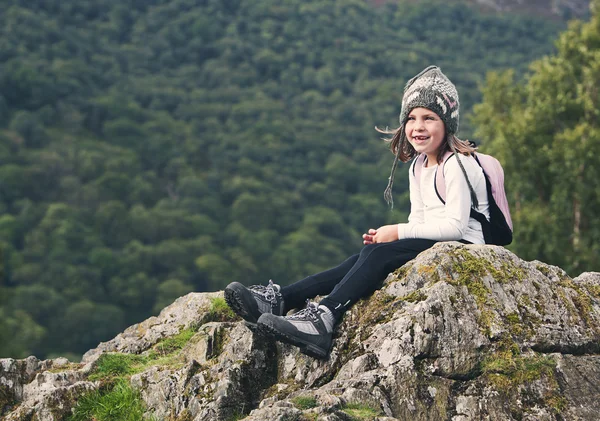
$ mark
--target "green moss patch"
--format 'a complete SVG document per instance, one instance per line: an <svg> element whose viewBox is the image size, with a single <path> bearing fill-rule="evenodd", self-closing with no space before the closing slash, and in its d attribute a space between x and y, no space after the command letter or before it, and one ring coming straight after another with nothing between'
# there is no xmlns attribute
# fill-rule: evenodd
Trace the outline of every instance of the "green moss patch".
<svg viewBox="0 0 600 421"><path fill-rule="evenodd" d="M493 270L492 276L499 282L504 284L517 281L522 282L526 277L526 273L524 269L520 267L513 263L512 264L504 260L501 264L499 271L492 266Z"/></svg>
<svg viewBox="0 0 600 421"><path fill-rule="evenodd" d="M570 279L563 279L558 283L561 287L573 290L576 294L569 294L570 301L572 301L573 305L569 304L569 299L563 294L559 293L559 295L571 312L578 314L581 319L589 326L593 324L593 320L591 316L592 310L592 301L588 292L589 291L584 291L582 287L574 282Z"/></svg>
<svg viewBox="0 0 600 421"><path fill-rule="evenodd" d="M151 356L158 356L160 357L168 355L182 349L190 340L197 332L193 329L185 329L175 336L167 338L156 344L150 352Z"/></svg>
<svg viewBox="0 0 600 421"><path fill-rule="evenodd" d="M600 285L584 285L584 287L589 293L591 295L596 298L600 299Z"/></svg>
<svg viewBox="0 0 600 421"><path fill-rule="evenodd" d="M384 415L380 408L378 408L371 404L365 403L361 403L353 402L345 404L342 408L342 411L349 415L351 419L356 421L363 420L371 420L376 417Z"/></svg>
<svg viewBox="0 0 600 421"><path fill-rule="evenodd" d="M477 257L472 254L465 248L458 248L452 252L459 261L454 263L453 269L464 276L465 273L476 274L481 277L487 274L491 275L497 282L504 284L516 281L521 281L526 278L526 273L524 269L511 262L503 261L498 270L488 259L481 257Z"/></svg>
<svg viewBox="0 0 600 421"><path fill-rule="evenodd" d="M550 269L548 267L541 265L537 265L536 268L539 272L541 272L544 276L549 277L551 273Z"/></svg>
<svg viewBox="0 0 600 421"><path fill-rule="evenodd" d="M413 264L409 263L407 263L394 271L393 273L396 277L398 279L402 279L407 275L408 271L412 268Z"/></svg>
<svg viewBox="0 0 600 421"><path fill-rule="evenodd" d="M551 408L557 415L566 407L567 401L562 395L555 373L556 367L556 361L550 356L537 353L522 355L517 345L511 341L506 339L502 341L500 349L487 357L482 364L482 373L489 382L493 386L500 392L508 396L515 396L515 393L537 380L544 380L547 388L543 395L538 397L542 405ZM522 407L522 402L517 406Z"/></svg>
<svg viewBox="0 0 600 421"><path fill-rule="evenodd" d="M139 355L134 354L114 353L107 353L100 356L97 361L95 367L90 374L89 379L93 381L100 380L106 380L119 377L128 376L142 372L153 366L157 366L170 367L175 369L182 367L184 363L184 359L180 351L190 340L194 336L196 332L194 328L188 328L180 331L177 335L164 339L155 345L147 353Z"/></svg>
<svg viewBox="0 0 600 421"><path fill-rule="evenodd" d="M479 325L482 327L484 333L489 336L491 331L491 326L495 319L494 314L489 308L495 301L489 297L491 292L485 285L482 280L489 272L498 272L486 259L475 257L464 248L454 250L455 258L452 269L457 278L448 278L447 280L450 284L466 286L471 296L473 296L480 311L478 318Z"/></svg>
<svg viewBox="0 0 600 421"><path fill-rule="evenodd" d="M514 313L507 314L505 317L506 322L508 323L510 332L514 335L519 335L523 333L523 324L520 317L518 313L514 312Z"/></svg>
<svg viewBox="0 0 600 421"><path fill-rule="evenodd" d="M318 404L316 398L312 396L297 396L291 400L295 407L301 410L304 410L313 408L318 406Z"/></svg>
<svg viewBox="0 0 600 421"><path fill-rule="evenodd" d="M524 269L511 262L503 261L498 269L490 261L482 257L477 257L464 248L459 248L452 251L454 258L452 269L453 276L445 280L451 284L465 286L470 294L475 300L480 312L478 316L478 322L484 334L488 336L491 334L491 327L498 319L493 310L497 305L496 301L492 298L490 290L483 281L486 276L490 276L499 283L504 284L517 281L523 281L527 275ZM523 322L518 314L514 313L507 316L506 320L512 333L520 335L523 331ZM528 297L523 298L527 301Z"/></svg>
<svg viewBox="0 0 600 421"><path fill-rule="evenodd" d="M493 266L485 259L476 257L464 249L458 249L454 251L456 259L453 264L452 271L457 275L456 279L449 279L448 283L466 286L470 293L479 301L485 302L490 291L483 283L481 279L488 274L489 269Z"/></svg>
<svg viewBox="0 0 600 421"><path fill-rule="evenodd" d="M387 321L391 315L390 313L394 306L399 300L397 297L386 293L380 290L375 292L373 296L369 299L359 301L359 306L362 307L359 312L361 315L361 324L370 326Z"/></svg>
<svg viewBox="0 0 600 421"><path fill-rule="evenodd" d="M144 365L147 361L147 357L133 354L111 353L107 353L101 355L96 362L96 364L89 377L90 381L107 380L114 377L120 377L130 375L139 372L139 367Z"/></svg>
<svg viewBox="0 0 600 421"><path fill-rule="evenodd" d="M538 379L545 375L549 376L553 375L553 371L556 366L555 362L551 357L537 354L532 356L515 355L509 351L504 351L493 354L485 360L483 367L483 371L494 384L502 391L509 392L512 387L525 384Z"/></svg>
<svg viewBox="0 0 600 421"><path fill-rule="evenodd" d="M380 324L390 321L395 311L396 306L401 304L402 300L395 296L388 294L382 290L374 292L372 297L359 301L356 305L356 314L360 314L359 332L360 330L360 339L363 340L367 338L374 327ZM349 332L351 337L350 340L358 333L355 329Z"/></svg>
<svg viewBox="0 0 600 421"><path fill-rule="evenodd" d="M413 303L423 301L427 298L427 295L425 294L420 290L416 290L400 298L402 300L407 302L411 302Z"/></svg>
<svg viewBox="0 0 600 421"><path fill-rule="evenodd" d="M500 391L506 393L513 393L515 388L530 383L543 377L554 379L554 371L556 367L556 362L551 356L535 353L527 355L523 355L518 345L507 335L500 340L497 345L495 351L485 358L481 366L481 373Z"/></svg>
<svg viewBox="0 0 600 421"><path fill-rule="evenodd" d="M227 304L224 298L220 297L210 298L210 306L208 310L202 319L201 324L212 322L232 322L240 320L240 319L231 309Z"/></svg>

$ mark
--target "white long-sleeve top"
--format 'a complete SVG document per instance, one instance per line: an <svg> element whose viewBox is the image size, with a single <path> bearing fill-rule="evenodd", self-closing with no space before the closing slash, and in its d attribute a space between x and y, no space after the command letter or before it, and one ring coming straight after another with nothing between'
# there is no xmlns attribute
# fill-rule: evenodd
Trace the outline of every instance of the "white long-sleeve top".
<svg viewBox="0 0 600 421"><path fill-rule="evenodd" d="M471 199L470 193L466 179L457 161L456 155L452 155L443 166L446 189L446 204L442 202L434 189L437 165L422 168L418 184L413 170L416 160L412 164L409 170L409 179L411 210L407 223L398 224L398 239L413 238L420 238L441 241L459 240L463 239L475 244L485 244L481 223L470 217ZM489 207L485 181L483 172L481 168L473 157L460 155L460 159L466 171L472 186L478 198L479 206L477 210L489 219Z"/></svg>

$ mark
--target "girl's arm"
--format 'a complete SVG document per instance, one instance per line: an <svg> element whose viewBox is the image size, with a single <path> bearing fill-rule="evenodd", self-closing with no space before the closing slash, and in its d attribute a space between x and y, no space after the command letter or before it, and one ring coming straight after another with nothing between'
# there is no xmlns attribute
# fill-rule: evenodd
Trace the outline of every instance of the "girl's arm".
<svg viewBox="0 0 600 421"><path fill-rule="evenodd" d="M470 215L471 201L468 185L460 167L455 157L449 159L444 166L446 189L445 217L425 224L422 218L417 222L418 216L415 220L409 219L409 223L405 224L398 224L398 238L422 238L440 241L461 240L465 234L468 224ZM466 157L461 157L463 163L468 174L471 165ZM417 205L423 206L422 200ZM413 200L411 190L411 201ZM410 185L412 190L413 184Z"/></svg>

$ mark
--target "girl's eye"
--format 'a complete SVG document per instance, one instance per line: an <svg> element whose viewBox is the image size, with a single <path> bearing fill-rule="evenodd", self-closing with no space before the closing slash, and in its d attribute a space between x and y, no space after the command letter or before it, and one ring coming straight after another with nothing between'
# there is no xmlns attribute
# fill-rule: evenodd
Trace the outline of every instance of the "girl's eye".
<svg viewBox="0 0 600 421"><path fill-rule="evenodd" d="M415 120L415 117L411 116L410 117L409 115L408 120Z"/></svg>

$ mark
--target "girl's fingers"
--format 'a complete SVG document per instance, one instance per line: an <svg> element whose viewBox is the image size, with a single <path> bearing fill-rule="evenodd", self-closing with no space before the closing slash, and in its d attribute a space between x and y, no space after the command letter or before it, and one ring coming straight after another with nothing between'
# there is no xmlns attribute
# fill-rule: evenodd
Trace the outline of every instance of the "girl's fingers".
<svg viewBox="0 0 600 421"><path fill-rule="evenodd" d="M377 230L373 229L369 229L368 233L372 235L375 235L377 232Z"/></svg>

